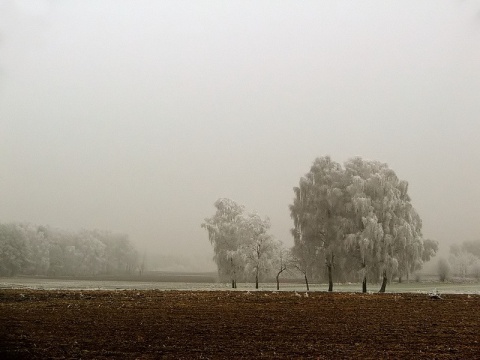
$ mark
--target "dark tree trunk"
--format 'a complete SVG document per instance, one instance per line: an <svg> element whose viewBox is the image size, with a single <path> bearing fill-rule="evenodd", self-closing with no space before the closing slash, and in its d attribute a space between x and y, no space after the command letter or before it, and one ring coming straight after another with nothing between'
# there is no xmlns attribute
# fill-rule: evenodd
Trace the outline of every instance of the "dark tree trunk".
<svg viewBox="0 0 480 360"><path fill-rule="evenodd" d="M282 267L281 267L279 271L278 273L277 271L276 280L277 286L277 290L279 290L279 278L281 274L285 269L286 271L286 266Z"/></svg>
<svg viewBox="0 0 480 360"><path fill-rule="evenodd" d="M367 291L367 279L366 275L365 275L362 282L362 293L366 293Z"/></svg>
<svg viewBox="0 0 480 360"><path fill-rule="evenodd" d="M399 276L399 283L402 283L402 276Z"/></svg>
<svg viewBox="0 0 480 360"><path fill-rule="evenodd" d="M236 273L233 261L233 258L230 258L230 262L232 271L231 273L232 277L232 288L236 289Z"/></svg>
<svg viewBox="0 0 480 360"><path fill-rule="evenodd" d="M255 288L258 289L259 287L258 272L259 271L257 271L255 279Z"/></svg>
<svg viewBox="0 0 480 360"><path fill-rule="evenodd" d="M386 289L387 281L387 273L385 269L383 272L383 278L381 287L379 291L380 293L384 293Z"/></svg>
<svg viewBox="0 0 480 360"><path fill-rule="evenodd" d="M306 273L304 275L306 286L308 292L309 290L309 286L308 279Z"/></svg>
<svg viewBox="0 0 480 360"><path fill-rule="evenodd" d="M327 266L328 274L328 278L329 284L328 291L331 292L333 291L333 286L332 269L332 265L330 264L328 265Z"/></svg>

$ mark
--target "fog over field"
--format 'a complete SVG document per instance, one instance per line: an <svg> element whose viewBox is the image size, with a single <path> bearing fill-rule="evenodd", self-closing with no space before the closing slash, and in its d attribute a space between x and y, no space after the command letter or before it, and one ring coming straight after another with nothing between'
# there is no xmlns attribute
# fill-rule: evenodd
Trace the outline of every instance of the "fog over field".
<svg viewBox="0 0 480 360"><path fill-rule="evenodd" d="M329 155L340 164L355 155L387 163L400 178L408 181L412 202L423 220L423 237L440 241L440 254L447 254L450 243L480 239L480 1L301 1L94 1L0 0L0 222L18 221L69 229L104 229L128 234L141 252L182 257L195 270L215 270L207 232L199 225L216 211L213 204L220 197L229 198L271 219L273 235L290 247L293 243L289 208L299 181L317 156Z"/></svg>

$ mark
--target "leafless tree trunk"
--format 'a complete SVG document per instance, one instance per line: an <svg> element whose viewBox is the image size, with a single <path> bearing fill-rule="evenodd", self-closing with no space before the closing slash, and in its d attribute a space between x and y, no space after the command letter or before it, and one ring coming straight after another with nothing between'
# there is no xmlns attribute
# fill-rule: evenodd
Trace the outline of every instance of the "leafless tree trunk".
<svg viewBox="0 0 480 360"><path fill-rule="evenodd" d="M285 270L286 270L286 266L283 265L277 273L276 277L277 289L278 291L279 289L279 277L281 273Z"/></svg>
<svg viewBox="0 0 480 360"><path fill-rule="evenodd" d="M309 285L307 275L305 271L304 275L306 286L308 292L309 290Z"/></svg>
<svg viewBox="0 0 480 360"><path fill-rule="evenodd" d="M387 281L387 271L385 270L383 270L383 278L381 287L379 291L380 293L384 293L386 289Z"/></svg>
<svg viewBox="0 0 480 360"><path fill-rule="evenodd" d="M328 278L329 284L328 291L331 292L333 291L333 286L332 269L332 264L328 264L327 266L328 274Z"/></svg>
<svg viewBox="0 0 480 360"><path fill-rule="evenodd" d="M366 293L367 291L367 272L365 260L363 260L362 263L363 274L362 289L362 293Z"/></svg>

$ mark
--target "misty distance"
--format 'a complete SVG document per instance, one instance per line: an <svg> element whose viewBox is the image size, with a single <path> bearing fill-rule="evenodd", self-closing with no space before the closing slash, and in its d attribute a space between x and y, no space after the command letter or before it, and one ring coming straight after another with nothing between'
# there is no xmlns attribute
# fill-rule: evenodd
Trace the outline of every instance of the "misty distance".
<svg viewBox="0 0 480 360"><path fill-rule="evenodd" d="M0 358L230 359L355 358L472 359L480 354L478 325L480 321L480 4L477 0L365 1L224 1L0 0L0 325Z"/></svg>
<svg viewBox="0 0 480 360"><path fill-rule="evenodd" d="M367 292L367 283L381 284L380 292L385 292L386 286L395 279L401 282L414 276L419 279L423 265L434 257L439 249L437 241L423 238L421 217L416 211L408 194L408 181L400 180L387 164L355 157L348 160L343 167L328 156L316 158L308 173L300 179L298 186L294 187L293 203L289 205L293 225L291 232L295 244L290 249L269 233L270 221L268 217L262 219L258 213L246 211L245 207L230 199L222 198L215 202L216 213L200 225L206 229L214 251L214 260L217 266L219 281L231 282L232 288L237 288L237 282L254 282L257 290L260 282L275 279L277 288L280 289L280 275L304 279L307 291L311 282L328 283L328 291L332 291L334 283L361 283L363 292ZM93 276L125 276L140 275L163 264L153 262L155 257L140 254L126 234L116 234L108 231L90 230L70 232L45 226L17 223L0 223L0 276L12 276L19 275L64 277ZM436 269L439 280L480 280L480 241L465 242L451 246L449 259L440 258Z"/></svg>
<svg viewBox="0 0 480 360"><path fill-rule="evenodd" d="M0 2L0 163L2 170L0 220L6 234L30 245L41 227L49 230L47 244L57 243L53 262L32 258L52 245L26 250L3 273L34 273L32 267L47 275L67 273L72 277L111 272L140 273L142 269L184 272L217 272L216 253L200 223L214 212L216 199L230 199L270 219L267 234L283 244L285 250L299 249L291 216L292 189L316 157L329 154L340 163L355 156L387 163L401 179L409 180L408 195L422 221L421 238L438 242L438 253L418 272L419 261L405 262L393 250L373 262L351 259L352 270L344 268L346 244L334 256L331 274L334 281L363 278L359 271L366 271L368 281L381 281L384 260L389 280L428 274L438 276L440 261L451 277L475 277L476 261L465 250L449 252L479 240L480 192L480 149L478 145L480 102L479 5L474 1L372 2L349 4L343 2L238 4L218 2L206 8L202 2L189 4L154 2L129 2L113 7L107 2L57 2L46 0L9 0ZM127 251L132 259L118 267L110 254L115 246L94 229L126 238L133 248ZM306 279L328 283L330 263L326 255L317 254ZM348 231L351 255L359 242L351 235L359 232L353 228ZM283 272L280 277L305 276L298 268L296 274ZM77 266L80 258L99 265ZM262 269L259 278L277 277ZM256 283L249 267L245 264L250 282ZM316 250L328 247L310 241Z"/></svg>

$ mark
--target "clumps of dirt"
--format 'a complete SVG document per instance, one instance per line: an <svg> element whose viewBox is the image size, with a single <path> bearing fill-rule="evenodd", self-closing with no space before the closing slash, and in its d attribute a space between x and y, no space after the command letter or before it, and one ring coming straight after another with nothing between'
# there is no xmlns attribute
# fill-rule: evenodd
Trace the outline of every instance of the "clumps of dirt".
<svg viewBox="0 0 480 360"><path fill-rule="evenodd" d="M158 291L154 290L102 291L10 290L0 290L0 359L73 359L121 359L282 358L476 358L480 352L480 339L478 329L480 322L480 295L442 295L442 300L432 300L430 296L422 294L371 294L311 292L307 294L290 292L192 291Z"/></svg>

